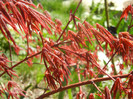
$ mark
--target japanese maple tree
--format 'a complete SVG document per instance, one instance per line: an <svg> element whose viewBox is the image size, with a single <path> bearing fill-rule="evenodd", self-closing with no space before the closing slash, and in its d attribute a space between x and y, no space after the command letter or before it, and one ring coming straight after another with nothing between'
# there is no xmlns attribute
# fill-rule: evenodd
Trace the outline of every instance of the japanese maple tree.
<svg viewBox="0 0 133 99"><path fill-rule="evenodd" d="M4 55L4 53L0 55L0 78L4 75L8 75L11 79L7 84L0 85L0 95L3 99L4 94L8 93L7 98L14 98L19 99L19 95L22 96L26 96L26 92L21 89L19 85L14 80L14 76L18 77L17 73L15 72L14 68L25 62L30 66L33 64L33 57L40 59L40 63L42 63L45 68L44 75L44 80L50 92L44 93L36 99L43 99L43 98L53 94L59 92L66 90L70 88L79 87L79 91L76 96L77 99L82 98L80 99L87 98L87 96L82 88L82 85L92 84L99 92L98 93L90 93L88 99L94 99L94 94L95 94L104 99L111 99L111 98L115 99L117 95L115 94L119 93L121 98L123 92L129 99L133 98L132 90L133 92L133 71L127 74L123 74L123 69L132 65L133 59L133 36L128 32L120 32L117 37L114 36L107 30L102 26L96 22L96 29L86 21L82 22L75 14L82 1L80 0L74 12L71 9L69 20L65 28L62 28L62 22L58 19L53 21L49 13L45 10L43 14L36 10L37 8L33 3L26 0L0 0L0 27L1 33L6 39L9 44L10 52L10 56L9 58ZM127 65L126 67L123 64L119 64L120 70L117 70L117 76L116 73L114 64L111 65L112 71L110 74L108 71L107 66L113 59L116 54L122 56L123 63ZM98 61L97 51L101 51L105 52L109 59L105 66L101 66ZM23 50L26 52L25 58L18 62L14 64L12 60L12 55L13 49L18 56L21 50ZM14 33L19 35L23 40L26 40L25 49L20 47L16 42L12 32L9 28L12 28ZM77 66L75 72L77 73L79 82L69 85L68 82L74 80L70 78L71 73L70 70L73 66ZM96 83L97 82L107 81L108 80L112 80L114 84L110 90L107 86L101 90ZM120 20L127 17L129 11L133 16L133 12L132 10L133 8L130 4L123 12ZM47 34L57 36L57 40L52 40L54 39L44 37L44 31L47 31ZM75 31L71 30L66 30L71 21L73 21L75 27ZM31 50L30 43L41 42L41 44L36 44L35 50ZM90 45L95 47L95 51L90 50L86 43L88 41ZM66 81L66 86L63 86L62 82ZM34 34L37 34L37 39L34 39ZM128 78L124 81L120 78ZM42 8L41 4L39 4L38 7ZM84 79L84 82L81 78L81 75ZM96 46L93 45L94 41L96 44Z"/></svg>

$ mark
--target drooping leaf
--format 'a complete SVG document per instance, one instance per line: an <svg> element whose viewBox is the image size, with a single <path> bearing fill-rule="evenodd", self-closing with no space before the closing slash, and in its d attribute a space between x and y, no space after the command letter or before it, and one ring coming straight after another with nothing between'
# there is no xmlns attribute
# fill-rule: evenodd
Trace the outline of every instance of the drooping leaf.
<svg viewBox="0 0 133 99"><path fill-rule="evenodd" d="M127 20L128 13L131 11L131 7L132 7L130 4L127 8L126 7L122 14L120 18L121 21L122 18L126 18L124 19Z"/></svg>

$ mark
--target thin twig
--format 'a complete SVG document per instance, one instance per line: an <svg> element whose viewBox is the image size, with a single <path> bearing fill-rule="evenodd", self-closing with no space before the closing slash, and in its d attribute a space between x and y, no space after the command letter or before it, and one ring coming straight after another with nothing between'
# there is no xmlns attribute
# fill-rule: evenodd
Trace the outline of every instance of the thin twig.
<svg viewBox="0 0 133 99"><path fill-rule="evenodd" d="M27 57L14 65L9 69L11 69L15 68L15 67L24 62L30 58L31 58L38 55L42 53L42 51L40 51L36 53L28 57ZM1 75L0 73L0 77L6 73L5 70ZM50 47L54 47L58 45L60 45L58 43L52 46ZM63 42L62 43L59 42L61 45ZM70 41L69 40L69 42L70 42Z"/></svg>
<svg viewBox="0 0 133 99"><path fill-rule="evenodd" d="M9 45L10 55L11 66L12 68L12 51L10 42L8 40Z"/></svg>
<svg viewBox="0 0 133 99"><path fill-rule="evenodd" d="M28 34L26 34L27 44L27 55L26 58L29 54L29 38Z"/></svg>
<svg viewBox="0 0 133 99"><path fill-rule="evenodd" d="M44 46L44 41L43 37L41 33L43 32L43 30L42 28L40 33L39 31L40 39L41 37L43 48Z"/></svg>
<svg viewBox="0 0 133 99"><path fill-rule="evenodd" d="M130 22L130 26L129 24L127 32L128 31L129 33L129 31L132 26L133 15Z"/></svg>
<svg viewBox="0 0 133 99"><path fill-rule="evenodd" d="M28 57L27 57L21 61L11 67L10 69L12 69L22 63L30 58L31 58L39 54L41 54L42 51L40 51L36 53Z"/></svg>
<svg viewBox="0 0 133 99"><path fill-rule="evenodd" d="M69 20L66 26L62 32L57 40L57 42L60 40L65 31L72 20ZM76 8L73 14L72 15L74 16L76 12L79 7L80 3L81 5L82 0L80 0L77 7Z"/></svg>
<svg viewBox="0 0 133 99"><path fill-rule="evenodd" d="M112 55L110 59L102 69L103 71L105 68L113 58L115 56L119 49L119 46L113 55ZM101 73L101 69L98 74L97 74L95 78L99 77L97 76Z"/></svg>
<svg viewBox="0 0 133 99"><path fill-rule="evenodd" d="M93 80L92 83L101 94L104 94L102 92L94 82Z"/></svg>
<svg viewBox="0 0 133 99"><path fill-rule="evenodd" d="M55 94L55 93L63 91L68 89L73 88L84 85L91 84L92 84L92 81L96 83L97 82L105 81L109 80L113 80L109 77L103 77L105 78L101 78L93 79L81 82L73 84L60 88L59 88L56 90L54 90L45 94L43 94L37 98L35 99L42 99L51 95ZM115 79L119 77L120 78L125 78L129 76L129 74L125 74L123 75L119 75L111 76Z"/></svg>
<svg viewBox="0 0 133 99"><path fill-rule="evenodd" d="M114 58L113 57L111 61L113 66L114 75L117 75L117 72L116 67L114 62Z"/></svg>
<svg viewBox="0 0 133 99"><path fill-rule="evenodd" d="M116 26L116 32L120 24L123 19L120 19Z"/></svg>
<svg viewBox="0 0 133 99"><path fill-rule="evenodd" d="M58 42L58 43L53 45L52 47L56 47L61 44L68 43L74 42L70 40L68 41L63 40L63 41Z"/></svg>
<svg viewBox="0 0 133 99"><path fill-rule="evenodd" d="M43 51L39 51L41 52L38 52L28 57L27 57L14 65L9 69L11 69L15 68L17 66L30 58L31 58L41 53ZM0 77L7 72L4 71L1 75L0 73Z"/></svg>

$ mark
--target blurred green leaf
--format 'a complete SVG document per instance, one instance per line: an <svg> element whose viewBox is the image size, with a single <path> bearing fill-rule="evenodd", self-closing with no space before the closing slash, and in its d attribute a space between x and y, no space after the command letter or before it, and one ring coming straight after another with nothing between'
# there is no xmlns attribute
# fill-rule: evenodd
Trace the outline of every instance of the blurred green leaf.
<svg viewBox="0 0 133 99"><path fill-rule="evenodd" d="M71 89L68 89L68 93L69 99L73 99L72 94L72 93Z"/></svg>
<svg viewBox="0 0 133 99"><path fill-rule="evenodd" d="M64 97L65 91L63 91L59 93L58 99L64 99Z"/></svg>

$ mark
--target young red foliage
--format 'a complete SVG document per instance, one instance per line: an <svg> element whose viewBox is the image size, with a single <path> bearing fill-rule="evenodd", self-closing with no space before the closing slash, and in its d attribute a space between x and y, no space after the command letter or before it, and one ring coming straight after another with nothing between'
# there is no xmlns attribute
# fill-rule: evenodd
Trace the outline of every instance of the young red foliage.
<svg viewBox="0 0 133 99"><path fill-rule="evenodd" d="M76 99L87 99L85 95L86 94L81 91L76 94Z"/></svg>
<svg viewBox="0 0 133 99"><path fill-rule="evenodd" d="M111 96L111 94L109 88L106 86L104 90L105 92L105 99L112 99Z"/></svg>
<svg viewBox="0 0 133 99"><path fill-rule="evenodd" d="M124 19L127 20L128 13L131 12L132 6L131 5L127 6L127 9L126 7L122 14L120 18L121 21L122 18L126 18Z"/></svg>
<svg viewBox="0 0 133 99"><path fill-rule="evenodd" d="M129 92L128 93L128 99L133 99L133 92L131 91Z"/></svg>
<svg viewBox="0 0 133 99"><path fill-rule="evenodd" d="M5 90L9 93L8 98L8 99L12 98L13 99L19 99L18 95L19 96L27 96L25 95L25 91L23 91L16 83L12 81L8 81L7 88L3 89Z"/></svg>
<svg viewBox="0 0 133 99"><path fill-rule="evenodd" d="M60 82L64 81L64 76L65 78L67 83L68 83L69 73L69 71L67 67L69 65L66 59L65 58L65 57L62 52L61 52L58 50L54 49L54 50L46 43L45 42L44 47L42 50L42 57L44 61L44 63L47 69L47 72L45 73L45 77L47 81L49 87L50 85L50 87L55 88L57 88L55 83L55 81L59 83L60 85L61 87L62 85L62 83ZM52 86L53 83L54 86L53 87ZM48 65L49 63L49 67Z"/></svg>
<svg viewBox="0 0 133 99"><path fill-rule="evenodd" d="M26 60L29 66L31 66L33 57L38 57L40 53L46 69L44 72L44 81L47 83L48 87L52 88L53 92L62 89L62 82L66 80L67 85L70 77L70 72L68 68L69 66L71 68L79 63L82 66L77 68L78 71L79 83L81 83L80 74L84 75L84 78L88 77L88 79L95 78L102 72L102 74L107 76L115 82L112 88L110 93L109 89L105 86L105 95L92 80L92 83L102 95L99 94L97 95L104 99L111 99L111 94L112 92L114 99L119 89L121 95L122 91L128 92L128 97L130 98L132 97L132 93L124 88L123 84L120 78L115 79L107 73L105 71L107 65L110 61L105 65L102 69L97 60L98 59L97 55L98 49L103 51L102 44L105 43L105 45L107 56L113 58L116 53L122 55L123 59L126 63L132 63L133 59L133 36L127 32L123 32L119 33L119 37L117 38L115 37L108 31L102 26L96 23L97 30L92 27L88 22L84 21L83 24L79 22L77 27L75 18L80 20L75 14L82 0L79 3L73 14L71 9L69 21L66 26L64 30L62 30L62 22L57 19L53 22L51 17L47 11L44 11L44 15L29 6L36 8L38 8L33 4L27 1L17 0L10 0L6 1L2 0L0 3L0 29L5 38L6 38L10 44L10 39L13 43L13 46L16 53L19 54L20 49L17 45L8 27L9 24L14 30L20 34L21 37L27 41L27 53L26 58L11 67L8 66L7 62L11 62L6 58L0 55L0 71L3 71L2 75L6 72L12 79L12 75L18 76L14 72L13 68L17 66ZM25 96L24 91L20 89L16 83L9 81L7 86L9 87L5 89L9 94L8 98L13 97L18 99L18 95ZM37 41L29 38L33 36L33 33L35 33L38 35L38 39L42 43L43 47L37 45L37 49L35 51L31 49L30 44ZM43 29L45 29L49 34L54 35L60 35L56 43L49 38L49 39L43 37ZM96 45L96 49L94 53L87 49L86 40L92 45L96 40L99 45ZM66 31L67 25L73 20L77 31L75 32L71 30ZM128 11L132 13L132 9L131 5L126 8L121 17L121 19L127 17ZM131 75L127 87L133 91L132 85L133 79ZM80 91L77 94L77 99L85 97L86 98L80 87ZM94 99L92 92L89 96L89 99ZM26 34L19 33L19 29ZM0 89L0 96L4 91ZM123 69L123 65L121 65L119 69ZM42 6L40 5L38 6L43 10ZM63 40L59 39L63 36ZM112 65L113 71L114 69L114 65ZM82 69L83 73L80 73ZM122 74L121 70L119 73ZM110 47L110 50L107 48ZM54 29L54 34L53 32Z"/></svg>
<svg viewBox="0 0 133 99"><path fill-rule="evenodd" d="M128 86L127 87L131 89L132 92L133 90L133 75L131 73L131 75L128 82Z"/></svg>
<svg viewBox="0 0 133 99"><path fill-rule="evenodd" d="M111 92L112 94L113 92L113 99L115 99L117 92L121 93L120 94L120 96L123 90L124 90L123 87L122 82L121 84L121 79L119 78L117 78L112 87Z"/></svg>
<svg viewBox="0 0 133 99"><path fill-rule="evenodd" d="M90 94L88 99L95 99L93 93Z"/></svg>
<svg viewBox="0 0 133 99"><path fill-rule="evenodd" d="M18 77L17 74L14 73L16 72L11 69L10 68L8 65L8 62L11 62L7 59L8 58L2 55L0 55L0 71L4 71L5 72L12 78L12 74L13 75Z"/></svg>

